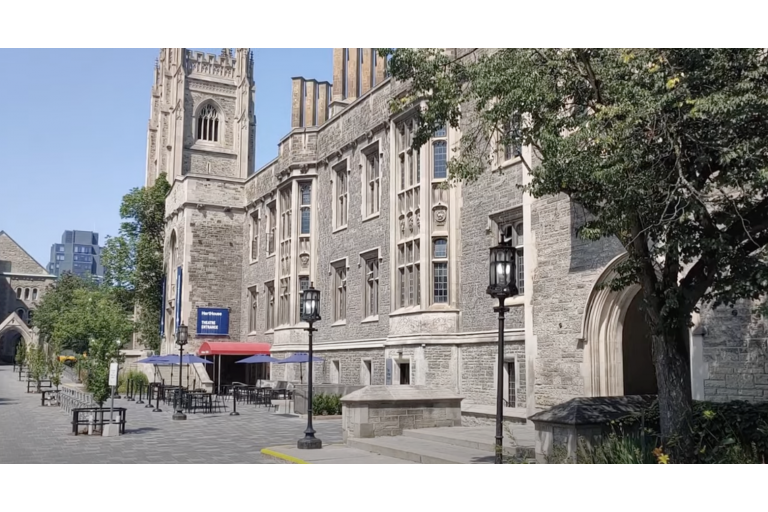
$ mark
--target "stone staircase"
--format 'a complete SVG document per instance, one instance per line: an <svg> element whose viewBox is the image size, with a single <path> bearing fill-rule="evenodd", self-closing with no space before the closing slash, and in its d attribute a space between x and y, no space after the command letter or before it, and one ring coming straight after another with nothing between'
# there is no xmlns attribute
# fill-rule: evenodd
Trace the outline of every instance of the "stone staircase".
<svg viewBox="0 0 768 512"><path fill-rule="evenodd" d="M495 459L495 426L476 426L474 427L444 427L408 430L404 430L402 436L367 438L349 438L346 443L349 447L403 460L424 464L493 464ZM533 424L527 423L518 423L506 425L503 443L503 451L507 459L534 461L535 440Z"/></svg>

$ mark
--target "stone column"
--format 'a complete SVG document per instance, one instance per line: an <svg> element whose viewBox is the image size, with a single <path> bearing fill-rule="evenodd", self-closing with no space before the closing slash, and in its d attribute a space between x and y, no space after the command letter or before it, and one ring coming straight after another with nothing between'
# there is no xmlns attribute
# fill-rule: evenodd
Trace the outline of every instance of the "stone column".
<svg viewBox="0 0 768 512"><path fill-rule="evenodd" d="M340 101L344 99L344 84L346 79L345 68L345 48L334 48L333 59L333 101Z"/></svg>
<svg viewBox="0 0 768 512"><path fill-rule="evenodd" d="M359 96L358 85L358 81L360 70L360 60L358 50L357 48L349 48L349 57L347 63L348 77L347 88L348 86L347 99L355 99Z"/></svg>
<svg viewBox="0 0 768 512"><path fill-rule="evenodd" d="M292 80L292 100L291 123L291 127L294 128L303 126L302 109L302 103L303 97L302 97L304 86L304 79L300 77L294 77Z"/></svg>
<svg viewBox="0 0 768 512"><path fill-rule="evenodd" d="M318 84L319 91L319 95L317 107L317 125L319 126L323 124L327 121L328 117L328 99L330 84L327 82L322 82Z"/></svg>
<svg viewBox="0 0 768 512"><path fill-rule="evenodd" d="M372 74L373 72L373 52L371 48L365 48L361 50L362 52L362 79L360 95L363 95L369 91L373 86L372 82L373 78Z"/></svg>
<svg viewBox="0 0 768 512"><path fill-rule="evenodd" d="M305 83L305 90L304 105L303 126L308 127L316 125L315 109L316 101L316 86L317 82L314 80L307 80Z"/></svg>

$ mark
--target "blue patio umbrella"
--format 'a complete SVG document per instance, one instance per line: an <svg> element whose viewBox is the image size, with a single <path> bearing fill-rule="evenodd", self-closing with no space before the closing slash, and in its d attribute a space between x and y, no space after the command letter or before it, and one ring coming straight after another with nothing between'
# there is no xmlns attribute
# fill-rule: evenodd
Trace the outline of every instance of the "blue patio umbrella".
<svg viewBox="0 0 768 512"><path fill-rule="evenodd" d="M213 364L213 362L199 357L192 354L184 354L181 359L181 364L193 364L197 363L204 364ZM171 364L175 365L179 364L179 355L165 355L167 356L162 356L162 360L167 364Z"/></svg>
<svg viewBox="0 0 768 512"><path fill-rule="evenodd" d="M309 358L307 353L297 353L285 359L277 361L278 364L293 363L305 363L309 362ZM313 355L312 362L323 362L324 359L314 356Z"/></svg>
<svg viewBox="0 0 768 512"><path fill-rule="evenodd" d="M261 354L251 356L245 359L237 361L236 363L250 364L251 363L266 363L279 362L279 360L267 355Z"/></svg>
<svg viewBox="0 0 768 512"><path fill-rule="evenodd" d="M164 358L161 356L156 355L152 355L144 359L137 361L137 363L150 364L156 364Z"/></svg>

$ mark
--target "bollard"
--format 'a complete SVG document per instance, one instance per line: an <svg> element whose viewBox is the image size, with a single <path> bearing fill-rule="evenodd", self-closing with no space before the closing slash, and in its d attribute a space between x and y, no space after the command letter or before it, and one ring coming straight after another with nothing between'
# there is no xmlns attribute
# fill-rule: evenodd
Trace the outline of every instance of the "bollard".
<svg viewBox="0 0 768 512"><path fill-rule="evenodd" d="M140 382L139 385L139 396L137 402L136 400L136 404L142 404L144 403L142 399L144 389L144 385L143 382Z"/></svg>
<svg viewBox="0 0 768 512"><path fill-rule="evenodd" d="M155 397L156 401L155 402L155 409L151 412L161 412L163 411L159 408L160 394L160 389L159 387L155 387L156 394Z"/></svg>
<svg viewBox="0 0 768 512"><path fill-rule="evenodd" d="M148 391L147 395L148 399L148 403L145 407L145 408L149 408L153 407L152 404L152 397L153 387L152 385L148 385Z"/></svg>
<svg viewBox="0 0 768 512"><path fill-rule="evenodd" d="M94 425L94 418L93 413L89 413L88 420L88 435L93 435Z"/></svg>
<svg viewBox="0 0 768 512"><path fill-rule="evenodd" d="M127 380L127 401L135 401L134 394L134 383L132 379L128 379L130 380Z"/></svg>

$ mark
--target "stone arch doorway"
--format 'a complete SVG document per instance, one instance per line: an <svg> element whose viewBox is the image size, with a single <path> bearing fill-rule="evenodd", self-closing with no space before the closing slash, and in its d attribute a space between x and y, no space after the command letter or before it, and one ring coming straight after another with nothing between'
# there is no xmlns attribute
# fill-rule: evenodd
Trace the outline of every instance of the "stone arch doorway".
<svg viewBox="0 0 768 512"><path fill-rule="evenodd" d="M650 341L641 306L640 285L633 285L618 291L612 291L607 285L618 275L616 269L628 256L624 254L614 259L606 268L595 284L590 294L584 314L581 340L584 350L583 375L586 396L621 396L627 394L635 394L641 389L654 394L656 380L650 353Z"/></svg>
<svg viewBox="0 0 768 512"><path fill-rule="evenodd" d="M7 317L0 325L0 359L6 362L12 362L15 355L15 349L18 344L23 341L30 345L33 343L34 335L23 320L14 312Z"/></svg>

